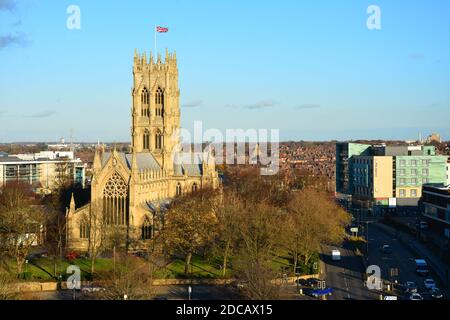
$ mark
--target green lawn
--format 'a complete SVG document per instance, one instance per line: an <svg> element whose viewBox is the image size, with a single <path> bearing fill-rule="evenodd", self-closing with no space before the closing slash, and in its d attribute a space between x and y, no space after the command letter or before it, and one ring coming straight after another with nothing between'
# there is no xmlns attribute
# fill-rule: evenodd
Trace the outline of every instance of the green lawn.
<svg viewBox="0 0 450 320"><path fill-rule="evenodd" d="M46 282L57 280L60 274L64 281L70 275L65 272L70 265L76 265L80 267L82 280L91 280L90 265L90 259L77 259L72 261L64 260L60 263L57 260L56 267L56 277L55 274L55 266L53 260L48 258L31 259L26 266L24 265L23 271L28 273L31 276L26 280ZM222 278L222 271L220 267L222 262L220 258L209 259L205 259L199 256L193 256L191 263L190 273L189 277L198 278ZM167 279L174 278L186 278L184 272L185 264L183 259L175 259L164 267L155 272L155 278ZM278 251L276 257L271 263L271 267L278 272L285 270L292 273L292 260L286 252L282 251ZM97 258L95 265L95 271L99 273L112 270L113 261L109 258ZM300 266L302 275L313 272L313 264L318 261L318 257L314 256L308 266ZM233 276L232 259L230 259L225 277L229 278ZM13 260L10 265L13 266Z"/></svg>

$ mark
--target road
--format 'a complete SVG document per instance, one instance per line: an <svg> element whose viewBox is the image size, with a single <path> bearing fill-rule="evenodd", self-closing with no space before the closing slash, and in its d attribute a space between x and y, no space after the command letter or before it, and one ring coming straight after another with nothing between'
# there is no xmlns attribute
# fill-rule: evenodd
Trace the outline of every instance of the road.
<svg viewBox="0 0 450 320"><path fill-rule="evenodd" d="M427 257L418 257L396 238L389 235L377 228L375 224L369 224L369 264L380 266L382 279L386 281L392 282L396 280L400 283L404 283L407 281L413 281L419 286L419 292L426 298L430 297L426 289L424 288L423 281L427 278L432 278L436 281L438 280L432 272L429 277L420 277L415 271L415 266L414 259ZM379 247L386 244L391 246L393 253L391 254L383 254ZM398 277L390 277L390 268L398 268L399 272ZM437 282L439 287L443 288L442 284ZM409 298L404 294L402 298Z"/></svg>
<svg viewBox="0 0 450 320"><path fill-rule="evenodd" d="M355 255L349 243L345 242L340 248L326 246L322 247L324 252L321 256L324 266L326 284L333 289L333 294L328 300L375 300L379 297L377 294L368 290L364 285L363 278L363 274L365 271L360 257L356 256ZM341 253L341 261L333 261L330 256L333 249L338 249Z"/></svg>

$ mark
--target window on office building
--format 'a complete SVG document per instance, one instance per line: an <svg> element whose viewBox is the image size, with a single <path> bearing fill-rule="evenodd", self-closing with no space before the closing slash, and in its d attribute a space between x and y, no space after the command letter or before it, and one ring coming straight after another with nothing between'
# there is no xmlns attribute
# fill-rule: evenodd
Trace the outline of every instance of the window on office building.
<svg viewBox="0 0 450 320"><path fill-rule="evenodd" d="M415 189L411 189L410 192L411 197L417 197L417 190Z"/></svg>
<svg viewBox="0 0 450 320"><path fill-rule="evenodd" d="M400 166L402 167L406 166L406 160L400 160Z"/></svg>
<svg viewBox="0 0 450 320"><path fill-rule="evenodd" d="M417 166L417 160L411 160L411 166Z"/></svg>
<svg viewBox="0 0 450 320"><path fill-rule="evenodd" d="M422 169L422 175L424 176L428 176L429 174L429 169Z"/></svg>
<svg viewBox="0 0 450 320"><path fill-rule="evenodd" d="M422 161L422 165L425 166L429 166L429 160L425 160L427 159L423 160Z"/></svg>
<svg viewBox="0 0 450 320"><path fill-rule="evenodd" d="M401 197L405 197L406 195L406 190L404 189L400 189L399 192L399 196Z"/></svg>
<svg viewBox="0 0 450 320"><path fill-rule="evenodd" d="M427 184L430 183L430 179L428 178L423 178L422 181L423 179L423 184Z"/></svg>
<svg viewBox="0 0 450 320"><path fill-rule="evenodd" d="M412 178L411 180L411 184L416 185L418 181L417 178Z"/></svg>
<svg viewBox="0 0 450 320"><path fill-rule="evenodd" d="M412 177L413 176L417 176L417 169L412 169L411 172Z"/></svg>
<svg viewBox="0 0 450 320"><path fill-rule="evenodd" d="M400 169L399 174L401 176L405 176L406 174L406 170L404 169Z"/></svg>
<svg viewBox="0 0 450 320"><path fill-rule="evenodd" d="M405 178L401 178L399 182L400 185L405 185L406 183L406 179Z"/></svg>

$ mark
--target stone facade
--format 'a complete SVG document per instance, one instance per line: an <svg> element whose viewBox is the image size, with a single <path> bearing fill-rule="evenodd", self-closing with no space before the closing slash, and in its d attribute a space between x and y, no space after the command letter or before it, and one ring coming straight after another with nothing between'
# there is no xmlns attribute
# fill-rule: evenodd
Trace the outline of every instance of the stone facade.
<svg viewBox="0 0 450 320"><path fill-rule="evenodd" d="M179 143L180 115L177 57L166 50L164 63L159 54L155 62L151 55L148 62L145 52L142 56L136 52L134 56L132 102L131 152L125 153L116 151L106 152L97 149L94 160L90 203L78 209L73 198L67 212L67 241L69 250L82 252L88 250L89 244L100 242L93 235L95 225L102 223L108 226L123 226L132 232L132 236L143 244L151 238L157 228L156 216L161 213L173 197L189 192L194 192L205 187L219 188L219 181L215 166L215 160L211 149L200 154L182 154Z"/></svg>

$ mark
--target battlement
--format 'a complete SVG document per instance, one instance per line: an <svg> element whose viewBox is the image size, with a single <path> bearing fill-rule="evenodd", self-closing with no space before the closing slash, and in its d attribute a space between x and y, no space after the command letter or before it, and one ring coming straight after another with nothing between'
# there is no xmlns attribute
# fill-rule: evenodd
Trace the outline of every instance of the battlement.
<svg viewBox="0 0 450 320"><path fill-rule="evenodd" d="M139 53L137 49L135 49L134 60L134 69L139 71L151 69L153 70L156 69L156 70L177 68L177 59L176 52L170 53L166 48L165 55L165 60L162 59L162 55L158 52L156 59L153 55L151 51L148 59L147 57L147 53Z"/></svg>

